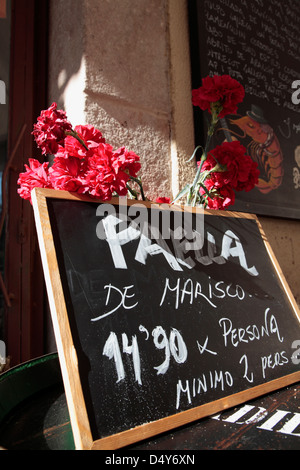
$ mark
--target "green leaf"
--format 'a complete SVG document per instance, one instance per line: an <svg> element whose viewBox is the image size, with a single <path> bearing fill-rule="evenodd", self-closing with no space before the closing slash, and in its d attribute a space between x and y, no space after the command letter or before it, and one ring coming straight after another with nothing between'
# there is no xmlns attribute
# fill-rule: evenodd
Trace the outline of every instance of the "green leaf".
<svg viewBox="0 0 300 470"><path fill-rule="evenodd" d="M186 161L189 162L193 159L194 159L194 158L196 154L199 149L202 149L202 154L203 152L203 147L201 146L197 146L194 151L192 155L189 160Z"/></svg>
<svg viewBox="0 0 300 470"><path fill-rule="evenodd" d="M186 194L189 192L191 186L192 185L188 184L180 191L172 202L173 203L174 203L181 198Z"/></svg>
<svg viewBox="0 0 300 470"><path fill-rule="evenodd" d="M204 190L207 195L207 196L211 198L211 194L210 193L206 187L203 183L199 183L199 184L203 190Z"/></svg>

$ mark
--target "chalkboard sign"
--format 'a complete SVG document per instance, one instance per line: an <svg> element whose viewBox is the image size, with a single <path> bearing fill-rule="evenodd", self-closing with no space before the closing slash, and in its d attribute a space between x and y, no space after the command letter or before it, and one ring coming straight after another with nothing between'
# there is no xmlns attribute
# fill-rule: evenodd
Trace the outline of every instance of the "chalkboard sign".
<svg viewBox="0 0 300 470"><path fill-rule="evenodd" d="M198 209L129 201L125 198L107 203L84 198L64 192L38 188L33 191L33 204L52 316L73 431L77 448L119 448L225 409L300 380L300 334L299 311L257 221L256 216L240 213L205 211Z"/></svg>
<svg viewBox="0 0 300 470"><path fill-rule="evenodd" d="M219 144L224 140L237 139L245 146L250 156L258 163L260 171L260 181L256 188L249 193L239 192L233 209L258 214L283 217L300 218L300 35L300 0L258 0L248 1L192 0L188 2L191 12L193 88L200 88L202 76L228 74L244 86L246 95L244 101L238 108L238 114L226 116L220 124L213 146ZM201 126L202 111L195 109L197 143L203 145Z"/></svg>

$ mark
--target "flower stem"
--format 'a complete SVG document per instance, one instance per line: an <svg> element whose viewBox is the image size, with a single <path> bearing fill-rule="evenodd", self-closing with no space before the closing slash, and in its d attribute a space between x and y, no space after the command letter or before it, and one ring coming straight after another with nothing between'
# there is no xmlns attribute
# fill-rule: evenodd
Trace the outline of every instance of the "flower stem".
<svg viewBox="0 0 300 470"><path fill-rule="evenodd" d="M89 149L84 141L80 137L76 131L72 129L71 131L66 131L65 134L68 135L72 136L73 137L78 140L85 149L86 150L88 151Z"/></svg>
<svg viewBox="0 0 300 470"><path fill-rule="evenodd" d="M192 185L189 192L187 200L187 205L191 205L191 202L193 198L192 206L195 206L195 202L197 198L196 198L194 192L195 194L196 187L198 183L202 167L205 160L206 160L209 147L211 139L214 133L215 128L218 122L218 115L214 112L212 112L212 117L210 125L207 133L207 137L206 144L201 157L199 166L195 177Z"/></svg>
<svg viewBox="0 0 300 470"><path fill-rule="evenodd" d="M126 185L127 189L131 195L132 195L134 199L138 200L138 196L137 192L132 189L127 183Z"/></svg>
<svg viewBox="0 0 300 470"><path fill-rule="evenodd" d="M146 201L146 197L145 197L141 181L139 179L132 176L131 175L130 179L139 185L141 193L142 199L144 201Z"/></svg>

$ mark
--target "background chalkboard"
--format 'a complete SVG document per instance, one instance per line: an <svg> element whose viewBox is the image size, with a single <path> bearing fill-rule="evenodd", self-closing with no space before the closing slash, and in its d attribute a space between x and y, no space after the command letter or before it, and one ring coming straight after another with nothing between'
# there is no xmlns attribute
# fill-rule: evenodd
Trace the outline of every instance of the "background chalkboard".
<svg viewBox="0 0 300 470"><path fill-rule="evenodd" d="M253 159L257 159L262 176L270 183L269 164L271 160L266 151L272 148L267 146L258 157L256 154L263 122L256 122L257 129L251 137L249 133L244 135L242 129L233 121L255 111L273 131L278 140L275 146L282 155L282 163L278 164L276 172L282 171L282 180L279 187L272 189L267 195L256 188L249 193L239 192L233 210L240 210L257 214L296 218L300 218L300 104L293 103L292 96L297 90L291 86L294 81L300 80L300 19L299 14L300 0L258 0L248 1L190 0L189 5L190 11L193 88L201 86L202 77L215 74L229 74L244 86L246 94L244 101L238 108L238 114L225 117L232 138L237 138L248 150ZM203 112L195 107L196 143L203 145L206 123L202 122ZM219 130L211 148L225 139L224 130ZM268 131L263 140L267 142Z"/></svg>
<svg viewBox="0 0 300 470"><path fill-rule="evenodd" d="M179 253L172 239L150 240L147 244L161 246L180 262L175 271L164 254L153 252L146 257L145 263L135 260L141 236L120 246L127 269L116 267L108 240L104 237L103 222L111 212L120 220L118 204L99 205L99 202L59 199L59 192L48 190L47 208L73 341L78 359L78 368L93 439L94 441L219 400L220 410L227 406L223 398L250 389L244 400L254 395L265 393L265 384L275 381L271 388L279 388L276 379L294 374L286 380L292 382L300 379L299 364L291 359L293 342L300 339L300 329L298 311L285 283L279 276L267 251L255 217L231 213L207 212L204 216L204 243L201 251L198 243L194 249ZM136 218L128 217L125 221L115 224L115 230L124 233ZM196 222L203 215L192 213L182 226L200 227ZM150 224L154 213L160 212L157 205L146 208L147 219ZM228 329L231 322L235 334L224 337L224 328ZM228 255L221 255L226 239L231 249ZM171 234L179 220L170 217ZM95 214L98 207L109 209L101 215ZM43 203L34 202L35 213ZM182 246L188 240L178 239ZM44 223L37 220L38 229ZM121 359L115 367L118 354ZM243 247L237 254L238 246Z"/></svg>

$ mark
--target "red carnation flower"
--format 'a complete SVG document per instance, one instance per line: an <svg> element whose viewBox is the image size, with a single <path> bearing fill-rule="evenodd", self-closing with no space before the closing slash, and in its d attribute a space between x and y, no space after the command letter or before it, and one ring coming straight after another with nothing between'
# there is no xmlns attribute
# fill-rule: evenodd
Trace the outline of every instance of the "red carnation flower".
<svg viewBox="0 0 300 470"><path fill-rule="evenodd" d="M99 143L105 143L105 139L100 131L91 125L87 125L83 126L79 125L75 127L75 131L85 143L89 149L95 148L95 147L99 145Z"/></svg>
<svg viewBox="0 0 300 470"><path fill-rule="evenodd" d="M48 166L48 162L41 163L35 159L29 159L29 166L25 164L26 171L20 174L17 183L20 187L17 191L21 198L31 201L31 192L34 187L48 188L52 187L49 177Z"/></svg>
<svg viewBox="0 0 300 470"><path fill-rule="evenodd" d="M248 187L255 181L255 171L251 157L245 154L246 150L244 146L238 141L234 141L230 142L224 142L210 151L202 167L201 172L213 170L215 168L217 169L209 175L209 179L213 183L214 187L219 188L227 185L231 185L235 189L239 190L239 188ZM219 169L217 165L222 166Z"/></svg>
<svg viewBox="0 0 300 470"><path fill-rule="evenodd" d="M70 156L76 157L81 159L88 157L91 153L90 151L94 149L101 143L105 143L105 140L100 131L89 125L84 126L76 126L74 130L77 135L78 135L79 139L72 135L65 138L64 145L65 149Z"/></svg>
<svg viewBox="0 0 300 470"><path fill-rule="evenodd" d="M162 203L171 204L171 199L168 197L159 197L156 199L156 203Z"/></svg>
<svg viewBox="0 0 300 470"><path fill-rule="evenodd" d="M127 193L127 189L126 185L130 177L128 173L119 168L115 169L113 165L113 151L111 146L107 144L99 144L97 148L94 149L93 155L88 157L87 164L87 169L84 176L82 192L87 192L91 195L99 198L103 200L109 200L116 193L121 196L125 196Z"/></svg>
<svg viewBox="0 0 300 470"><path fill-rule="evenodd" d="M127 151L125 147L121 147L113 153L112 158L112 165L116 173L123 171L127 172L130 176L135 177L141 168L140 159L138 155L131 151Z"/></svg>
<svg viewBox="0 0 300 470"><path fill-rule="evenodd" d="M52 184L53 188L59 190L63 190L73 192L77 192L82 186L82 179L84 174L85 168L85 162L75 157L68 156L66 159L62 156L55 156L54 162L52 166L49 170L49 178Z"/></svg>
<svg viewBox="0 0 300 470"><path fill-rule="evenodd" d="M42 111L35 125L32 133L38 146L41 148L43 154L54 154L58 151L58 146L63 144L66 135L65 132L73 129L66 117L66 113L61 110L57 110L57 104L53 103L47 110Z"/></svg>
<svg viewBox="0 0 300 470"><path fill-rule="evenodd" d="M258 184L258 180L260 172L258 168L258 166L257 162L252 161L250 171L247 180L242 182L243 181L238 181L237 187L235 188L238 192L243 190L247 192L251 190Z"/></svg>
<svg viewBox="0 0 300 470"><path fill-rule="evenodd" d="M220 103L222 109L218 118L222 118L228 114L236 114L237 110L237 104L243 101L245 94L243 86L229 75L215 75L212 77L209 76L202 79L202 86L198 89L192 90L192 102L194 106L198 106L203 110L208 110L211 114L211 105L214 103Z"/></svg>
<svg viewBox="0 0 300 470"><path fill-rule="evenodd" d="M217 194L216 194L206 198L207 207L208 209L219 210L223 210L228 208L229 206L234 204L235 200L235 194L233 190L230 186L223 186L223 187L219 189ZM204 189L202 187L200 190L200 194L204 195L205 193Z"/></svg>
<svg viewBox="0 0 300 470"><path fill-rule="evenodd" d="M69 135L65 138L64 142L65 156L69 156L78 158L79 159L83 159L88 155L89 151L83 144L78 141L75 137Z"/></svg>

